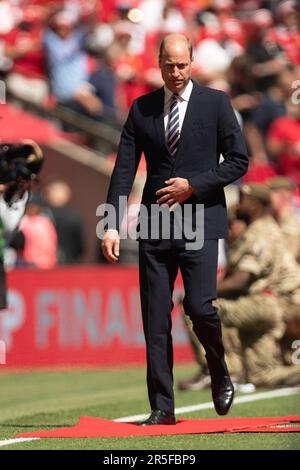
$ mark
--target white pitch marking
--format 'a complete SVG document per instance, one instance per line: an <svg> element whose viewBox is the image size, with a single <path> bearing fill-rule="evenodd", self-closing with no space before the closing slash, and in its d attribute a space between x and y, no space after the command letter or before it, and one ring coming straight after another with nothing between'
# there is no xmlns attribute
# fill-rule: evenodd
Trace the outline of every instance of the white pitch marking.
<svg viewBox="0 0 300 470"><path fill-rule="evenodd" d="M23 442L26 442L35 440L39 440L41 438L37 437L34 437L30 438L21 438L9 439L5 439L0 441L0 447L3 446L15 444Z"/></svg>
<svg viewBox="0 0 300 470"><path fill-rule="evenodd" d="M292 388L288 387L271 391L258 393L244 396L237 397L234 401L234 405L265 399L288 396L295 394L300 393L300 388ZM194 405L182 407L175 409L175 415L193 412L208 409L213 409L214 407L212 402L205 403ZM113 421L122 422L133 422L144 419L146 415L142 415L128 416L129 417L119 418Z"/></svg>

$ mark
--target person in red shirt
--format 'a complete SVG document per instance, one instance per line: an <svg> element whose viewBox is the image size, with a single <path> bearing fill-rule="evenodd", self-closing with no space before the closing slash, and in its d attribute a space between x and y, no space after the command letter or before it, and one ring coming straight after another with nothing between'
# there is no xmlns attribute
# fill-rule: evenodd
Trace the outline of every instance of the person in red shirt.
<svg viewBox="0 0 300 470"><path fill-rule="evenodd" d="M287 115L279 118L274 121L271 126L268 135L267 144L270 154L275 158L277 167L278 173L288 176L300 189L300 108L299 104L293 103L290 97L286 101Z"/></svg>
<svg viewBox="0 0 300 470"><path fill-rule="evenodd" d="M271 37L285 52L288 58L292 63L300 65L300 40L299 17L299 13L297 10L297 3L293 0L287 0L279 3L277 10L277 25L271 32Z"/></svg>
<svg viewBox="0 0 300 470"><path fill-rule="evenodd" d="M47 216L42 213L42 203L39 197L35 195L28 204L25 215L20 224L20 228L25 238L25 243L23 255L23 259L27 264L40 269L50 269L55 267L57 263L57 236L55 228L51 220Z"/></svg>
<svg viewBox="0 0 300 470"><path fill-rule="evenodd" d="M35 102L41 103L47 98L48 92L48 88L46 76L43 50L42 45L42 38L44 14L45 13L42 7L30 6L23 11L23 17L21 23L4 37L5 43L5 55L13 61L13 65L6 79L7 88L10 92L19 97Z"/></svg>

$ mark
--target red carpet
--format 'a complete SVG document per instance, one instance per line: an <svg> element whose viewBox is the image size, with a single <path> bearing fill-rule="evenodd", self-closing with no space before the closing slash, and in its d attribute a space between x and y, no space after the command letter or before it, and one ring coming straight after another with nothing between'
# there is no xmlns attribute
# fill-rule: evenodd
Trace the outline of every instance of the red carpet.
<svg viewBox="0 0 300 470"><path fill-rule="evenodd" d="M300 416L274 417L231 418L219 419L188 419L178 420L177 425L163 425L140 427L133 423L124 423L116 422L99 418L82 416L76 426L55 429L51 430L45 430L19 434L15 437L67 438L123 437L132 436L146 436L167 435L190 434L237 432L300 432Z"/></svg>

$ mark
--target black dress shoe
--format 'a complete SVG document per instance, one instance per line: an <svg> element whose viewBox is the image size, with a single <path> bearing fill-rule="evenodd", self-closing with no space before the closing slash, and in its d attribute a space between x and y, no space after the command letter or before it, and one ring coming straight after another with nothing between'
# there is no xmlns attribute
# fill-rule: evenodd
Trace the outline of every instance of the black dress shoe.
<svg viewBox="0 0 300 470"><path fill-rule="evenodd" d="M234 395L234 389L233 385L229 376L224 376L217 386L212 385L212 394L214 405L216 412L220 415L226 415L229 411L233 401Z"/></svg>
<svg viewBox="0 0 300 470"><path fill-rule="evenodd" d="M175 425L176 423L175 414L160 410L153 410L150 415L148 419L139 423L140 426L155 425Z"/></svg>

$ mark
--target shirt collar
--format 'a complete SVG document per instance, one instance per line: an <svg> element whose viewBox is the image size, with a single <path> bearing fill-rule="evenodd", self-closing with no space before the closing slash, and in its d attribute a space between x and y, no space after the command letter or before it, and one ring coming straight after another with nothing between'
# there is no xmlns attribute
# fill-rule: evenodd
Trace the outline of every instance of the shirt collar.
<svg viewBox="0 0 300 470"><path fill-rule="evenodd" d="M186 101L188 102L192 91L193 85L193 84L192 80L189 80L189 81L185 88L181 90L178 94L180 96L181 100L182 101ZM171 91L164 85L165 99L165 103L166 103L170 100L173 95L173 92Z"/></svg>

